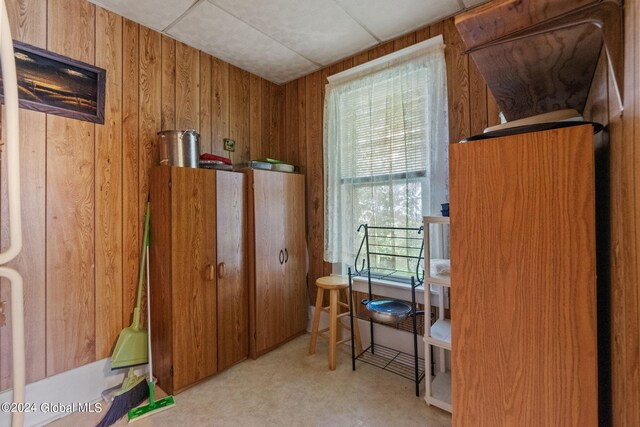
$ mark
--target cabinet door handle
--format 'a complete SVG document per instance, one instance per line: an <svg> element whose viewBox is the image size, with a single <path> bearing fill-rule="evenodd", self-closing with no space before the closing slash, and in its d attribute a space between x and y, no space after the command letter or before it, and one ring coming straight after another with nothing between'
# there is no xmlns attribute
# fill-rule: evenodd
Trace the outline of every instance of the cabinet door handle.
<svg viewBox="0 0 640 427"><path fill-rule="evenodd" d="M225 264L223 263L219 263L218 268L218 278L221 279L224 277L225 271Z"/></svg>
<svg viewBox="0 0 640 427"><path fill-rule="evenodd" d="M207 268L207 272L208 280L212 281L215 280L215 267L213 264L209 264Z"/></svg>
<svg viewBox="0 0 640 427"><path fill-rule="evenodd" d="M287 263L288 261L289 256L288 253L287 249L286 248L284 249L285 253L285 257L286 257L284 262Z"/></svg>
<svg viewBox="0 0 640 427"><path fill-rule="evenodd" d="M284 253L282 249L281 248L279 255L279 261L281 265L283 264L284 260Z"/></svg>

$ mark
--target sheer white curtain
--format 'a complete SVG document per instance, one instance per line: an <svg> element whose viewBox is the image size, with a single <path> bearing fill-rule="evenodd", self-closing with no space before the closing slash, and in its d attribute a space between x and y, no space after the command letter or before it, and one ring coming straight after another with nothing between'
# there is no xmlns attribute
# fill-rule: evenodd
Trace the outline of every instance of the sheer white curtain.
<svg viewBox="0 0 640 427"><path fill-rule="evenodd" d="M440 36L431 40L420 50L355 74L332 80L326 87L324 115L325 226L324 259L329 262L353 263L359 241L356 231L360 223L367 223L371 226L420 227L423 215L437 215L440 204L448 201L447 153L448 137L446 67L442 40Z"/></svg>

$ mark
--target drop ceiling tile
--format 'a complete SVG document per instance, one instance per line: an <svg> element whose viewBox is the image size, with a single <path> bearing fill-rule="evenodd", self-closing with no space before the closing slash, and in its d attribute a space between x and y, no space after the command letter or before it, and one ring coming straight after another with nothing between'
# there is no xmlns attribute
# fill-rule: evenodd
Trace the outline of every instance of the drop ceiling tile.
<svg viewBox="0 0 640 427"><path fill-rule="evenodd" d="M485 3L489 0L463 0L465 7L469 8L474 7L481 4Z"/></svg>
<svg viewBox="0 0 640 427"><path fill-rule="evenodd" d="M375 45L379 42L332 0L271 0L267 1L249 0L208 0L231 14L310 60L323 65L328 65L352 54Z"/></svg>
<svg viewBox="0 0 640 427"><path fill-rule="evenodd" d="M353 17L366 27L381 40L388 40L426 25L458 12L461 8L457 0L369 0L365 1L359 0L334 0L339 4Z"/></svg>
<svg viewBox="0 0 640 427"><path fill-rule="evenodd" d="M178 18L194 4L197 0L89 0L97 5L103 7L129 19L142 24L157 31L163 31L170 24Z"/></svg>
<svg viewBox="0 0 640 427"><path fill-rule="evenodd" d="M181 19L168 30L168 34L185 43L209 53L214 56L276 83L283 83L316 70L318 66L270 38L211 3L204 1L193 8Z"/></svg>

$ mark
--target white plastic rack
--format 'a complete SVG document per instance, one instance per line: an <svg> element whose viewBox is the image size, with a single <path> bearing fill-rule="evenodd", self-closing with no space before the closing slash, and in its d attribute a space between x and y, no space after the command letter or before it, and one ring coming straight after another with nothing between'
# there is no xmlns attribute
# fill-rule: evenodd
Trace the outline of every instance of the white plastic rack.
<svg viewBox="0 0 640 427"><path fill-rule="evenodd" d="M424 218L425 264L430 267L425 269L424 285L428 291L433 284L437 287L438 318L432 326L430 316L425 316L425 331L424 335L425 349L425 370L432 373L432 377L425 381L425 400L427 404L436 406L452 413L451 394L451 375L446 366L446 352L451 350L451 321L445 318L445 312L447 293L451 285L449 274L441 274L432 267L432 260L430 250L433 239L441 246L441 256L446 256L445 245L448 235L449 217L437 217L429 216ZM425 310L429 310L432 305L432 292L424 291L425 301ZM432 350L439 359L438 367L432 371Z"/></svg>

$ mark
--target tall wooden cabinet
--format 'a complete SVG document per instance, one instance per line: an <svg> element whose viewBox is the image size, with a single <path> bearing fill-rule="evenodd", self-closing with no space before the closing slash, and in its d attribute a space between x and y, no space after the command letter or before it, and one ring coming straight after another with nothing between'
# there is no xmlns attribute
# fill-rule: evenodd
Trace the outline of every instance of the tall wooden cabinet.
<svg viewBox="0 0 640 427"><path fill-rule="evenodd" d="M168 393L175 393L196 382L217 373L216 274L216 185L215 172L209 170L172 167L157 167L152 170L150 180L151 214L151 332L154 369L160 387Z"/></svg>
<svg viewBox="0 0 640 427"><path fill-rule="evenodd" d="M248 233L250 241L250 262L249 271L250 293L249 317L250 321L249 334L249 347L251 357L255 358L261 355L305 331L307 320L305 223L305 206L304 179L303 175L269 171L253 170L248 172Z"/></svg>
<svg viewBox="0 0 640 427"><path fill-rule="evenodd" d="M245 231L245 176L239 173L187 168L161 166L153 169L150 178L151 216L151 298L152 322L151 329L154 370L160 387L168 393L175 393L247 357L248 351L248 304Z"/></svg>
<svg viewBox="0 0 640 427"><path fill-rule="evenodd" d="M241 173L216 171L217 222L217 290L218 360L218 372L248 357L248 279L246 252L246 205L245 194L246 176Z"/></svg>
<svg viewBox="0 0 640 427"><path fill-rule="evenodd" d="M450 145L451 281L455 286L451 291L453 425L458 426L594 426L598 424L596 338L596 283L594 191L594 160L591 124Z"/></svg>

